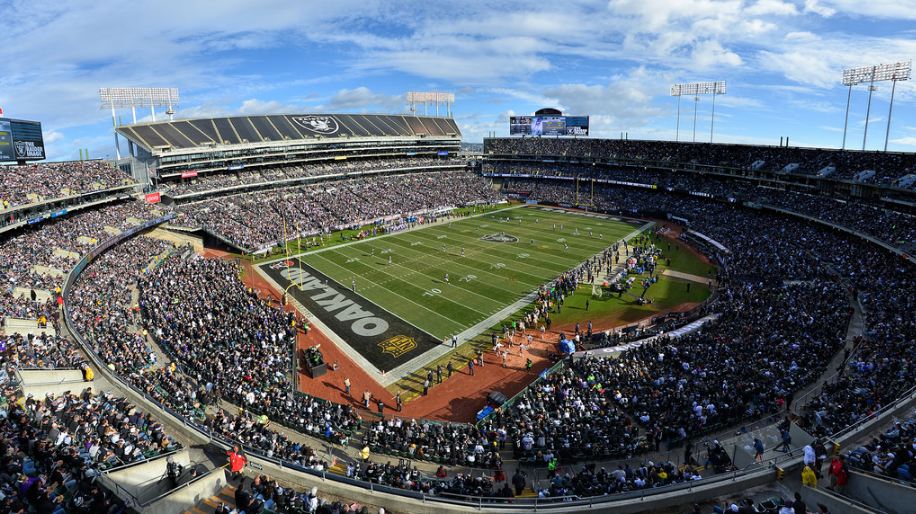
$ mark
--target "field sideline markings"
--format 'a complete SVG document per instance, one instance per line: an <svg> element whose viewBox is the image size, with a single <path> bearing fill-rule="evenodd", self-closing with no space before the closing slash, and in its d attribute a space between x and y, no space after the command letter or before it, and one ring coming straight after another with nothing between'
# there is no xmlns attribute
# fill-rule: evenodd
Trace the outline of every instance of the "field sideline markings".
<svg viewBox="0 0 916 514"><path fill-rule="evenodd" d="M513 260L516 264L547 271L553 274L563 273L564 271L569 269L569 265L562 261L567 261L571 264L584 262L576 258L568 257L564 257L559 261L560 256L536 247L533 251L545 255L545 257L538 259L529 259L532 261L537 261L547 263L554 263L562 268L558 271L522 261L517 258L517 252L525 253L525 245L530 243L521 241L513 245L503 245L513 250L504 250L500 248L492 248L497 252L508 254L515 253L515 255L507 255L507 258ZM479 248L490 248L489 244L481 242L480 239L460 234L450 234L458 238L468 238L467 244ZM584 252L588 252L589 257L597 249L603 249L607 247L603 245L598 248L576 246ZM541 240L537 237L536 243Z"/></svg>
<svg viewBox="0 0 916 514"><path fill-rule="evenodd" d="M485 273L494 277L498 278L504 282L512 282L509 278L489 271L458 262L457 260L450 260L449 258L459 258L461 257L449 253L448 258L442 257L437 257L413 248L409 246L399 246L403 243L396 243L397 248L413 252L420 254L421 257L408 259L403 265L424 260L433 260L454 265L460 266L476 273ZM515 297L526 293L502 288L488 283L487 286L504 292L510 294ZM526 282L516 280L516 282L527 287L535 287L539 284L529 284ZM433 265L425 268L425 270L430 270L440 265ZM421 242L420 246L431 248ZM467 252L470 254L476 254L482 252Z"/></svg>
<svg viewBox="0 0 916 514"><path fill-rule="evenodd" d="M380 287L387 293L402 298L410 303L415 305L458 326L462 327L466 325L430 309L398 293L391 289L380 286L375 282L364 277L360 278ZM341 266L332 260L322 255L318 255L318 257L326 260L333 265L349 273L356 273L342 266ZM359 294L358 287L355 293L376 305L380 307L379 303ZM402 316L394 314L399 318L405 321L407 320ZM341 287L346 287L346 286L335 279ZM424 330L422 331L429 333L428 331Z"/></svg>
<svg viewBox="0 0 916 514"><path fill-rule="evenodd" d="M567 269L563 263L555 263L562 268L557 270L524 262L524 260L517 259L518 253L526 253L520 248L514 245L509 248L519 248L516 250L504 250L488 244L479 242L479 238L470 238L466 244L474 248L489 248L498 254L494 258L502 258L505 260L513 261L513 264L524 266L529 269L540 270L552 274L562 273L564 269ZM517 270L517 272L532 276L540 280L541 277L528 272ZM557 262L550 259L554 256L549 254L551 258L542 259L542 262L554 263ZM458 244L453 243L448 246L458 246L466 242L459 240ZM459 234L452 235L459 238L469 238ZM578 259L566 259L572 262L578 262ZM425 237L423 238L428 241L435 241ZM541 250L534 250L543 253ZM501 244L507 246L507 244Z"/></svg>
<svg viewBox="0 0 916 514"><path fill-rule="evenodd" d="M527 286L535 287L539 285L542 277L520 270L514 270L515 272L535 279L536 281L533 285L526 282L519 281L519 283L525 284ZM482 271L488 274L505 278L499 275L494 274L486 269L476 268L465 265L463 266L468 267L477 271ZM464 258L485 266L491 266L491 263L466 257ZM425 242L417 241L422 246L441 253L441 250L427 244ZM448 253L449 257L456 257L455 255ZM430 240L426 239L424 240L428 241Z"/></svg>
<svg viewBox="0 0 916 514"><path fill-rule="evenodd" d="M376 240L394 236L428 228L433 227L437 225L447 223L444 219L443 221L430 224L421 225L401 231L387 233L367 239L357 240L343 243L330 247L324 247L286 256L281 256L268 261L261 262L258 266L262 266L284 260L291 259L306 255L324 252L336 248L340 248L366 242L372 240ZM483 213L462 217L459 221L483 216L497 212L504 212L525 207L525 203L521 205L512 206Z"/></svg>
<svg viewBox="0 0 916 514"><path fill-rule="evenodd" d="M416 270L412 270L412 272L402 276L393 275L384 270L384 266L373 269L381 272L383 274L392 277L396 281L403 282L413 287L423 288L421 286L416 284L412 284L401 277L415 275L420 272ZM476 312L481 315L486 316L490 314L485 312L480 311L472 307L463 304L439 294L439 295L434 296L469 310ZM491 302L495 301L494 300L463 288L459 288L477 296L479 296ZM451 287L450 283L442 287ZM431 277L427 277L431 280L436 280ZM502 302L497 302L497 304L502 304ZM364 276L360 278L365 278Z"/></svg>
<svg viewBox="0 0 916 514"><path fill-rule="evenodd" d="M509 223L505 226L514 227L524 233L531 239L533 234L543 235L547 237L553 237L548 234L558 234L563 235L563 232L556 232L551 229L546 229L542 230L519 224L513 224ZM577 236L573 234L569 234L572 244L568 245L572 248L580 248L586 251L592 251L591 245L585 245L577 244L579 237L584 236L584 234ZM617 226L613 227L610 226L611 224L627 226L627 222L614 222L604 221L609 225L608 228L614 232L624 227ZM613 233L611 233L609 239L598 239L593 237L590 239L596 239L599 241L617 241L613 237ZM542 240L549 243L555 243L555 240L551 239L543 239L540 236L533 239ZM524 216L526 216L530 222L533 216L526 213ZM578 225L571 225L574 229L578 227ZM544 225L552 222L554 220L549 220ZM440 227L430 227L434 230ZM477 230L484 230L477 226ZM506 232L511 232L510 230L506 230ZM544 252L547 253L554 253L552 252Z"/></svg>
<svg viewBox="0 0 916 514"><path fill-rule="evenodd" d="M533 291L485 319L457 334L459 345L455 355L463 356L462 351L467 349L462 347L465 342L481 334L512 314L531 304L537 298L537 291ZM454 350L451 346L439 345L390 370L382 382L386 387L408 377L426 365ZM655 222L647 222L615 241L628 240L633 238L655 225ZM544 283L548 284L554 280L553 278Z"/></svg>

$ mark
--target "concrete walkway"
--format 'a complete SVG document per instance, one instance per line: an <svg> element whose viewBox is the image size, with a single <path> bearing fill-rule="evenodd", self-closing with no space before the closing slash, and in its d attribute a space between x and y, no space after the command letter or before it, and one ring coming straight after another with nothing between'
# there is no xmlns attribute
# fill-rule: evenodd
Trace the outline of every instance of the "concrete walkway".
<svg viewBox="0 0 916 514"><path fill-rule="evenodd" d="M710 284L716 287L717 283L716 280L706 277L681 272L669 269L665 269L661 274L664 276L669 276L671 277L704 284Z"/></svg>

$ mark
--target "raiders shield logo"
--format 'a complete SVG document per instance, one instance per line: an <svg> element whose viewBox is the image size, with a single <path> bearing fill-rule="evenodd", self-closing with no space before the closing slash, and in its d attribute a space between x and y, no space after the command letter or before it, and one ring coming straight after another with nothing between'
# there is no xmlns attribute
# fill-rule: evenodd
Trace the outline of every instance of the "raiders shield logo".
<svg viewBox="0 0 916 514"><path fill-rule="evenodd" d="M493 234L489 234L481 237L481 241L482 240L490 242L505 243L513 243L518 241L517 237L504 233L495 233Z"/></svg>
<svg viewBox="0 0 916 514"><path fill-rule="evenodd" d="M418 346L414 338L404 335L397 335L377 343L383 353L389 354L396 358L401 356L413 350Z"/></svg>
<svg viewBox="0 0 916 514"><path fill-rule="evenodd" d="M306 116L296 116L292 117L293 121L302 128L311 132L323 135L328 135L336 133L339 129L338 121L331 116L311 115Z"/></svg>

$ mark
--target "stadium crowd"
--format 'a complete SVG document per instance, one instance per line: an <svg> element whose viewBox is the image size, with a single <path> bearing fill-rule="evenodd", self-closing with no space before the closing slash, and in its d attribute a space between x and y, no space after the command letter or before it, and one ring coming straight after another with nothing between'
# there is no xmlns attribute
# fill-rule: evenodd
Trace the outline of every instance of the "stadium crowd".
<svg viewBox="0 0 916 514"><path fill-rule="evenodd" d="M7 317L37 320L43 319L53 323L56 318L57 300L63 276L70 270L80 256L92 249L94 245L110 236L111 232L125 230L134 226L133 222L154 218L154 210L143 202L130 201L100 209L76 212L65 218L48 221L33 227L28 227L0 240L0 320ZM43 292L33 300L30 293L34 290Z"/></svg>
<svg viewBox="0 0 916 514"><path fill-rule="evenodd" d="M644 347L623 357L639 363L664 372L658 375L645 374L643 387L676 384L679 395L661 394L657 391L636 395L637 404L624 393L619 397L646 426L657 420L670 424L668 438L691 437L690 422L710 422L709 410L702 393L713 393L712 389L691 397L693 387L708 387L707 381L683 380L712 366L730 368L735 375L724 379L730 388L745 383L745 376L753 371L756 382L769 384L770 397L758 395L752 388L742 402L727 405L736 417L764 414L790 402L794 393L818 375L830 355L838 349L846 312L844 288L852 291L863 304L869 331L843 369L846 379L828 383L804 410L803 425L822 436L859 421L904 392L916 377L916 371L906 364L916 357L904 334L914 333L914 298L901 292L916 288L909 263L845 235L800 221L742 209L737 206L645 190L606 188L597 196L600 208L615 212L641 212L642 206L650 206L653 212L664 211L686 218L693 227L731 250L717 256L728 271L729 293L718 303L724 317L696 336L681 339L669 348ZM543 181L518 180L515 186L532 192L532 198L561 203L574 203L575 185ZM725 348L709 353L716 343L739 340L753 350L720 361L719 355L730 355ZM623 389L640 384L631 377L623 377ZM581 379L596 375L587 367L577 375ZM725 404L711 402L717 418ZM795 286L782 287L783 280L803 281ZM694 347L699 337L712 347ZM722 376L723 369L710 368L717 379ZM604 388L613 389L616 382L600 382ZM638 405L647 403L654 408L641 411ZM776 328L787 322L785 332Z"/></svg>
<svg viewBox="0 0 916 514"><path fill-rule="evenodd" d="M5 390L5 416L0 422L0 443L4 448L4 469L0 477L1 504L5 512L80 513L111 513L124 511L120 500L101 487L95 480L104 470L158 456L181 448L180 444L172 440L151 414L141 412L126 400L107 393L94 396L89 388L77 394L49 395L44 398L25 397L13 390Z"/></svg>
<svg viewBox="0 0 916 514"><path fill-rule="evenodd" d="M432 424L424 421L382 420L368 426L364 438L374 451L498 469L501 444L511 442L521 458L543 463L628 456L693 438L741 419L777 414L792 402L795 394L823 373L827 362L843 346L850 294L863 303L868 331L839 370L845 379L829 382L802 407L802 426L824 436L862 419L899 396L916 381L915 351L907 336L916 332L913 266L841 233L791 218L659 191L606 187L595 197L599 208L616 212L671 212L731 250L717 256L727 271L717 320L696 333L676 340L664 338L626 353L617 360L581 359L529 387L513 405L487 420L481 427ZM362 425L352 407L290 393L290 339L296 336L296 319L272 307L238 279L238 266L230 261L208 260L159 240L138 236L93 260L74 287L68 307L78 328L109 367L151 398L218 435L266 455L320 471L329 466L310 446L293 441L271 425L278 422L305 434L346 444ZM481 178L462 172L365 179L184 206L185 215L237 240L259 244L283 237L277 222L319 230L409 211L496 198ZM55 291L61 279L35 271L34 264L69 271L76 259L113 229L123 230L156 214L146 203L132 202L80 213L21 232L0 242L4 315L39 316L42 308L14 296L17 288ZM82 418L105 419L120 436L99 442L98 454L89 461L73 456L72 474L94 466L114 465L175 447L154 420L119 399L81 395L48 400ZM543 496L604 494L696 479L694 471L648 462L642 467L609 471L592 467L552 478ZM350 475L408 489L465 494L500 494L488 478L460 475L447 482L424 478L414 468L364 463L353 468ZM76 366L80 359L68 342L46 337L0 339L5 363ZM574 203L574 184L518 179L508 189L526 190L537 200ZM58 501L64 489L81 491L83 484L66 479L25 488L32 493L6 496L33 506ZM32 451L16 438L45 436L20 430L30 406L28 398L0 426L9 447ZM217 409L222 398L244 408L238 415ZM874 447L882 469L887 470L890 450ZM21 464L40 462L34 454L20 456ZM173 363L163 363L160 349Z"/></svg>
<svg viewBox="0 0 916 514"><path fill-rule="evenodd" d="M351 179L343 181L215 199L183 206L179 209L186 217L177 223L193 226L202 226L223 236L242 247L254 250L292 238L297 234L314 234L354 225L369 223L384 217L430 210L475 202L490 202L499 199L482 178L469 172L456 171L452 172L429 172L405 175Z"/></svg>
<svg viewBox="0 0 916 514"><path fill-rule="evenodd" d="M916 484L916 440L916 419L895 420L893 426L871 438L867 443L850 451L846 457L847 463L852 467L879 474L908 482L912 485Z"/></svg>
<svg viewBox="0 0 916 514"><path fill-rule="evenodd" d="M131 179L105 161L77 161L54 163L39 163L20 166L5 166L0 169L0 211L16 206L64 197L92 191L101 190L132 183Z"/></svg>
<svg viewBox="0 0 916 514"><path fill-rule="evenodd" d="M151 256L162 252L164 243L139 237L116 247L94 261L76 283L71 296L73 318L82 333L109 367L161 404L190 418L215 433L264 451L267 455L308 466L322 466L311 448L290 441L268 428L269 421L282 419L285 425L300 432L342 444L359 425L359 418L351 407L293 393L290 381L292 339L295 335L295 318L272 307L238 279L238 268L233 262L204 259L189 251L175 251L157 266L149 266ZM233 402L245 411L237 416L223 412L208 418L204 412L207 406L216 406L221 398ZM171 365L161 361L157 347L172 360ZM110 298L106 303L96 302L99 297ZM133 290L137 290L137 301L132 303Z"/></svg>
<svg viewBox="0 0 916 514"><path fill-rule="evenodd" d="M484 172L488 173L545 177L571 177L604 179L669 188L693 194L701 193L724 199L753 202L804 214L873 236L893 245L901 246L916 244L916 217L910 214L896 211L863 202L849 202L832 198L828 196L781 190L741 180L688 172L617 169L601 166L562 164L518 164L497 163L485 165ZM519 193L526 193L531 186L531 181L506 180L508 190ZM592 198L590 186L587 182L580 185L579 203L586 203ZM595 189L600 195L609 190L607 186L599 184ZM546 200L557 202L563 196L562 191ZM536 188L549 187L549 184L539 183ZM537 189L535 196L542 190Z"/></svg>
<svg viewBox="0 0 916 514"><path fill-rule="evenodd" d="M279 181L308 177L320 177L339 174L347 175L379 170L389 170L405 168L426 168L432 171L437 167L461 165L461 161L454 161L430 158L402 158L392 157L320 162L268 168L257 170L229 171L221 173L210 173L176 181L165 181L160 184L160 190L171 195L177 195L223 189L238 186Z"/></svg>
<svg viewBox="0 0 916 514"><path fill-rule="evenodd" d="M769 147L742 145L608 139L536 138L497 138L485 140L484 154L583 157L682 165L693 167L698 165L719 166L777 172L785 170L792 173L809 175L826 174L835 179L852 180L860 171L872 170L876 173L870 181L881 184L894 184L901 178L916 172L916 153L865 152L842 150L789 147Z"/></svg>

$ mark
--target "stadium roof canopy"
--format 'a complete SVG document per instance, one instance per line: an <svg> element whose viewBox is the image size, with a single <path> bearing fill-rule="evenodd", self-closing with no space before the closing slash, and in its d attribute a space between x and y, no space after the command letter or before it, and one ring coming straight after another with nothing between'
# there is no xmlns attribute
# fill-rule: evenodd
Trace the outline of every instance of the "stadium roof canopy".
<svg viewBox="0 0 916 514"><path fill-rule="evenodd" d="M344 141L353 138L367 139L412 138L447 139L460 140L460 132L454 120L449 118L407 115L343 114L284 114L193 119L142 123L118 127L118 133L154 155L191 150L212 150L217 147L238 146L272 146L277 143L302 143L339 140Z"/></svg>

